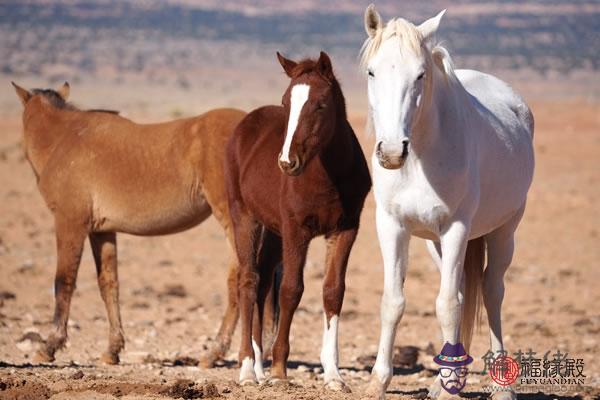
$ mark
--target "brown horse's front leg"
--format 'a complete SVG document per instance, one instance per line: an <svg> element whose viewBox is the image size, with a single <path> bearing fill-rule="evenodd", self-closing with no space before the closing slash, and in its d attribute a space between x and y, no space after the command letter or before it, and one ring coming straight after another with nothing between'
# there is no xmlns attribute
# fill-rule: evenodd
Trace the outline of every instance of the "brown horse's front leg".
<svg viewBox="0 0 600 400"><path fill-rule="evenodd" d="M323 287L324 321L323 340L320 358L324 369L324 382L327 388L338 391L348 389L338 371L338 321L342 306L345 289L345 277L349 255L357 233L357 229L350 229L334 233L327 237L327 245L326 268Z"/></svg>
<svg viewBox="0 0 600 400"><path fill-rule="evenodd" d="M111 365L119 363L119 353L123 348L125 343L119 308L119 287L117 265L116 233L110 232L108 233L93 233L89 235L90 242L93 254L97 272L97 279L102 298L105 304L110 327L109 334L109 343L107 352L101 356L101 361Z"/></svg>
<svg viewBox="0 0 600 400"><path fill-rule="evenodd" d="M252 324L254 308L257 296L258 279L257 266L257 254L260 243L260 234L262 226L248 214L242 213L235 213L235 209L232 208L232 215L239 222L234 226L236 247L239 263L239 305L241 325L241 338L239 354L240 372L240 385L253 384L257 382L256 375L254 371L254 362L255 358L252 343Z"/></svg>
<svg viewBox="0 0 600 400"><path fill-rule="evenodd" d="M54 330L49 336L44 345L36 354L34 358L34 362L50 362L54 361L55 352L66 344L67 336L67 326L71 301L75 286L84 242L87 232L85 225L64 216L55 214L55 223L57 246L57 268L55 278L55 310L53 322Z"/></svg>
<svg viewBox="0 0 600 400"><path fill-rule="evenodd" d="M287 374L286 365L289 354L289 336L293 315L301 299L304 290L303 279L303 270L305 263L308 246L310 239L300 228L294 227L284 227L283 238L283 274L280 288L279 301L280 308L279 325L276 339L273 348L273 354L272 375L273 379L287 379Z"/></svg>

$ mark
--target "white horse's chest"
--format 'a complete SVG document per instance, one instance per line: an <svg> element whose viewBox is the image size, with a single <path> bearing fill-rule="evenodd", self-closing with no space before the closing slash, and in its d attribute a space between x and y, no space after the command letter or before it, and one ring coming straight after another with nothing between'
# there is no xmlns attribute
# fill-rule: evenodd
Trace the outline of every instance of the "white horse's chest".
<svg viewBox="0 0 600 400"><path fill-rule="evenodd" d="M394 173L383 171L374 172L375 190L375 195L378 207L382 207L390 214L402 221L404 225L411 230L412 234L423 238L437 240L440 234L440 229L452 214L452 209L447 200L442 199L427 180L417 174L409 175Z"/></svg>

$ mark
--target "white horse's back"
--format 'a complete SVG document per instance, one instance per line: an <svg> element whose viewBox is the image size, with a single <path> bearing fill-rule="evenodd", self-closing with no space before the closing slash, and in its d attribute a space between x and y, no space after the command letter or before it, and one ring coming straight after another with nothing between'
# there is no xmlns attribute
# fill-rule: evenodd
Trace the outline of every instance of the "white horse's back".
<svg viewBox="0 0 600 400"><path fill-rule="evenodd" d="M521 134L527 133L530 139L533 137L534 122L532 113L527 105L520 95L515 92L507 83L492 75L484 73L479 71L466 69L457 69L454 72L466 90L480 102L484 106L491 111L497 116L505 115L508 122L514 115L521 126L517 127L509 127ZM523 129L526 132L521 132L519 128Z"/></svg>
<svg viewBox="0 0 600 400"><path fill-rule="evenodd" d="M471 101L481 118L479 128L471 130L471 134L477 135L480 168L479 172L480 196L479 207L473 219L473 236L485 233L502 221L509 218L524 205L527 193L533 177L534 157L532 140L534 125L533 115L524 100L505 82L491 75L473 70L455 70L455 74L471 97Z"/></svg>

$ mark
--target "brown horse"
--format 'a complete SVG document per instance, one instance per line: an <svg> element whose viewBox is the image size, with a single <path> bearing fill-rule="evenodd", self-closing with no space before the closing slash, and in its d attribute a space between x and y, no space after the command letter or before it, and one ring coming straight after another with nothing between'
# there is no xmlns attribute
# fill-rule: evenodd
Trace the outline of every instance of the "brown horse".
<svg viewBox="0 0 600 400"><path fill-rule="evenodd" d="M329 57L322 51L318 60L291 61L278 54L279 60L291 82L283 97L283 106L266 106L250 112L237 127L227 146L225 173L238 257L240 264L239 286L242 335L239 359L241 365L240 384L253 383L264 378L261 356L262 349L261 336L262 317L260 310L270 286L273 268L283 257L283 272L279 297L280 309L278 331L272 351L272 379L286 379L286 364L289 353L289 335L292 318L303 293L303 271L309 242L316 236L325 235L327 242L326 272L323 284L324 320L323 347L321 353L325 384L329 389L340 390L346 387L338 371L337 326L345 289L345 276L348 258L358 230L361 211L371 185L367 164L357 139L346 117L344 97L333 72ZM258 321L252 319L255 300L258 305Z"/></svg>
<svg viewBox="0 0 600 400"><path fill-rule="evenodd" d="M100 360L113 365L119 362L119 353L125 345L120 315L117 264L116 231L137 235L160 235L178 232L197 226L213 213L225 231L229 245L233 248L233 234L224 182L223 163L226 141L246 113L232 109L213 110L197 117L157 124L141 125L119 116L115 112L79 110L66 101L70 90L67 83L57 91L36 89L30 92L12 83L24 106L23 119L25 152L38 181L38 187L47 205L54 215L57 244L57 267L55 281L55 299L54 330L36 356L37 361L52 362L56 351L66 343L69 310L85 238L89 238L96 266L100 291L106 307L110 326L108 350ZM228 306L213 348L204 356L203 365L210 366L228 350L238 317L237 296L237 259L232 253L228 281ZM264 311L273 315L271 308Z"/></svg>

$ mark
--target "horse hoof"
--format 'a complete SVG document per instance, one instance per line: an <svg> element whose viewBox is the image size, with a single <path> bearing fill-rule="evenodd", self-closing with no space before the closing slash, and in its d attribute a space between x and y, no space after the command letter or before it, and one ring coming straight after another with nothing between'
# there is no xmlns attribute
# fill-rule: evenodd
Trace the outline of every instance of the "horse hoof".
<svg viewBox="0 0 600 400"><path fill-rule="evenodd" d="M103 353L100 358L100 361L105 364L110 365L115 365L119 364L120 360L120 359L118 354L110 353Z"/></svg>
<svg viewBox="0 0 600 400"><path fill-rule="evenodd" d="M451 394L444 390L441 390L437 397L437 400L459 400L462 398L458 395L455 395Z"/></svg>
<svg viewBox="0 0 600 400"><path fill-rule="evenodd" d="M222 359L223 355L222 356L222 351L216 346L212 349L208 351L205 355L201 356L200 360L199 361L200 366L204 368L214 368L218 360Z"/></svg>
<svg viewBox="0 0 600 400"><path fill-rule="evenodd" d="M437 399L440 395L441 389L441 382L437 378L429 388L428 391L428 398L433 399Z"/></svg>
<svg viewBox="0 0 600 400"><path fill-rule="evenodd" d="M495 400L516 400L517 398L516 394L512 391L508 390L509 391L497 391L493 393L490 397L490 399Z"/></svg>
<svg viewBox="0 0 600 400"><path fill-rule="evenodd" d="M385 399L385 388L383 384L377 376L373 375L365 392L361 400L372 400L374 399L381 400Z"/></svg>
<svg viewBox="0 0 600 400"><path fill-rule="evenodd" d="M290 382L289 379L285 378L272 377L268 379L266 383L271 386L288 386Z"/></svg>
<svg viewBox="0 0 600 400"><path fill-rule="evenodd" d="M348 385L346 385L344 381L338 380L333 380L325 384L325 388L330 391L335 392L350 393L352 392Z"/></svg>
<svg viewBox="0 0 600 400"><path fill-rule="evenodd" d="M256 386L258 385L258 381L254 379L250 378L246 378L248 379L244 379L239 382L239 385L243 387L244 386Z"/></svg>
<svg viewBox="0 0 600 400"><path fill-rule="evenodd" d="M34 355L32 359L33 363L51 363L55 361L55 357L42 350L38 350Z"/></svg>

